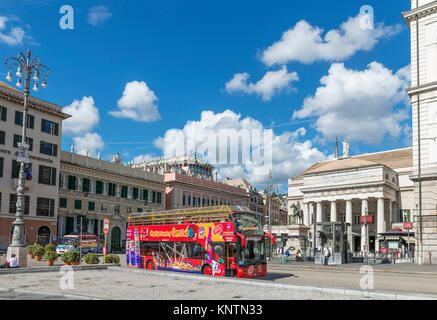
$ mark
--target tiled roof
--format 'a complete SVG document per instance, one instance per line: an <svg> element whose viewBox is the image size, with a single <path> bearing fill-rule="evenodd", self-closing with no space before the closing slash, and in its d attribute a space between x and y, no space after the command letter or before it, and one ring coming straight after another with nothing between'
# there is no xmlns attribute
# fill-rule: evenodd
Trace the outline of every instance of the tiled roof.
<svg viewBox="0 0 437 320"><path fill-rule="evenodd" d="M0 86L13 90L18 92L22 92L21 91L4 82L0 81Z"/></svg>
<svg viewBox="0 0 437 320"><path fill-rule="evenodd" d="M318 162L311 167L294 177L293 180L302 180L305 174L339 170L351 168L355 168L378 164L382 164L392 169L412 167L413 163L413 152L412 148L405 148L403 149L391 150L377 153L355 156L348 158L331 160L320 162Z"/></svg>

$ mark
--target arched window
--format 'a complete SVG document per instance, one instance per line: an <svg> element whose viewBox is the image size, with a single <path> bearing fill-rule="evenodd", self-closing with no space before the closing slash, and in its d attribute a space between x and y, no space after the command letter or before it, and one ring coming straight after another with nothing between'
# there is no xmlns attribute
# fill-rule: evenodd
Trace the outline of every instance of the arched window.
<svg viewBox="0 0 437 320"><path fill-rule="evenodd" d="M41 226L38 230L37 235L37 240L36 242L41 245L44 246L50 243L51 236L51 232L49 227L45 226Z"/></svg>

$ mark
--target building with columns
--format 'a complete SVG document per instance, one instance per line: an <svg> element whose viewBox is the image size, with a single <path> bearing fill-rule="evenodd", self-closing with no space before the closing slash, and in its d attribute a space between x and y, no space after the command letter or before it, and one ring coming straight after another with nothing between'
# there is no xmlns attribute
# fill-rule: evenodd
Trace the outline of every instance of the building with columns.
<svg viewBox="0 0 437 320"><path fill-rule="evenodd" d="M418 239L418 263L428 263L430 257L433 263L437 263L437 1L429 0L411 0L411 10L402 13L403 17L411 33L411 86L407 91L412 103L413 173L410 178L414 183L414 203L418 208L414 218L414 226Z"/></svg>
<svg viewBox="0 0 437 320"><path fill-rule="evenodd" d="M408 178L412 173L412 148L401 149L357 156L345 156L331 160L319 162L288 181L288 198L289 206L299 203L303 210L303 225L309 227L308 238L313 238L314 222L345 222L349 224L347 231L348 237L348 251L363 251L366 244L365 230L360 221L361 216L368 215L373 217L373 221L369 227L369 249L379 251L379 241L383 239L379 234L399 228L403 229L403 222L411 222L411 213L414 209L414 183ZM316 234L316 243L320 243L319 234Z"/></svg>

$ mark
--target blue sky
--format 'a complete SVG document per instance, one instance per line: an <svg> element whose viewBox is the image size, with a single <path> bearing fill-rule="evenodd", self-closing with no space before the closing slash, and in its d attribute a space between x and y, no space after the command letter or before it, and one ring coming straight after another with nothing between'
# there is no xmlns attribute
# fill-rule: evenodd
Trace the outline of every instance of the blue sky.
<svg viewBox="0 0 437 320"><path fill-rule="evenodd" d="M35 95L76 112L73 117L83 125L71 126L63 137L62 148L68 150L74 142L78 151L88 147L92 155L101 152L103 159L110 159L118 151L126 162L142 155L146 158L163 155L162 142L171 143L165 133L170 129L182 130L188 121L197 121L199 126L208 125L206 118L201 120L202 111L213 111L211 119L241 128L246 117L252 125L272 129L279 142L273 153L273 174L275 182L285 187L287 177L291 177L316 161L325 159L334 153L335 136L350 140L350 155L411 146L411 119L409 106L401 92L408 82L408 66L410 62L410 34L400 14L411 6L408 0L365 1L244 1L157 0L133 1L76 1L26 0L10 1L0 0L0 50L2 59L28 48L53 70L46 88ZM369 30L368 41L352 32L350 40L343 38L330 44L325 36L327 31L339 30L341 24L359 15L361 5L371 5L374 11L375 29ZM304 32L301 42L296 37L304 28L303 19L314 33L318 26L324 45L315 61L303 61L315 53L310 41L297 50L307 39ZM260 188L266 184L266 177L252 177L256 169L243 166L222 168L221 176L244 176ZM66 3L74 9L74 30L61 30L59 8ZM355 89L332 91L342 81L363 87L357 96ZM275 83L257 83L268 73L278 74L280 70L286 70ZM281 41L283 33L292 30L291 42ZM374 89L382 86L377 81L386 85L385 92L375 96ZM13 39L12 28L19 28L24 32ZM358 111L368 108L363 101L369 101L369 117ZM245 80L228 83L245 73ZM8 72L5 65L0 70L1 78ZM321 84L321 78L329 74L325 84ZM265 87L274 86L270 94ZM138 112L132 117L122 117L132 113ZM300 22L303 29L294 28ZM94 21L89 15L96 12ZM379 65L368 66L373 61ZM319 87L326 87L317 94ZM283 49L272 48L276 44Z"/></svg>

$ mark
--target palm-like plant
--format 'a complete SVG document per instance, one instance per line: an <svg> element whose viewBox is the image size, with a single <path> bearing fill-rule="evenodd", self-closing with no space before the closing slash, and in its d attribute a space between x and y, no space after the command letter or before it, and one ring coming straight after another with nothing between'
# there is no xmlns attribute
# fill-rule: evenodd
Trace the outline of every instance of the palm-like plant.
<svg viewBox="0 0 437 320"><path fill-rule="evenodd" d="M300 204L298 201L297 203L292 205L291 208L293 211L292 217L296 220L295 221L297 220L298 224L302 224L301 223L303 220L303 211L300 206Z"/></svg>

